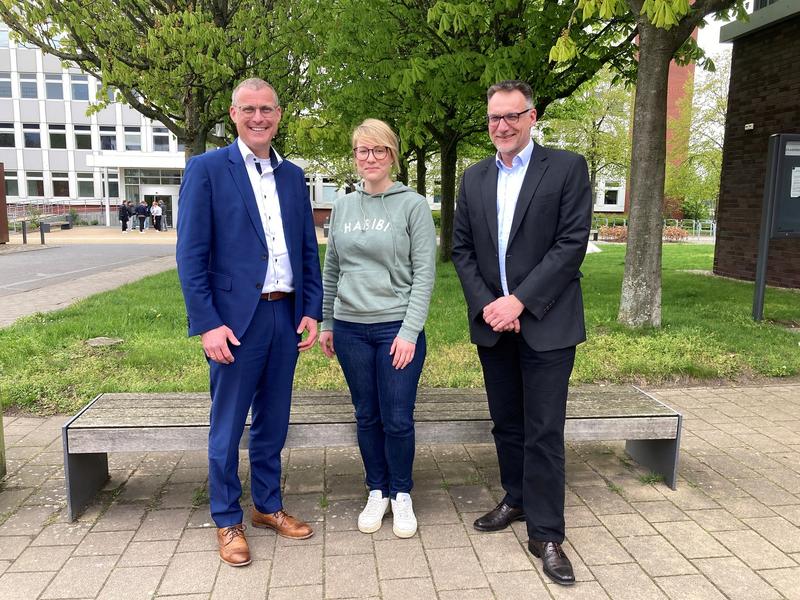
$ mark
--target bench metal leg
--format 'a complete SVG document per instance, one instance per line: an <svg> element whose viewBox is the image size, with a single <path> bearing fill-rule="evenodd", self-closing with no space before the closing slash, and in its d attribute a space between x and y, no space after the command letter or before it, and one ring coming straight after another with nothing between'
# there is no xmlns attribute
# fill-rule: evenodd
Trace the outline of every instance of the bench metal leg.
<svg viewBox="0 0 800 600"><path fill-rule="evenodd" d="M104 485L109 478L107 453L98 453L96 454L65 454L65 478L68 507L68 513L70 521L76 520L79 515L90 503L96 494Z"/></svg>
<svg viewBox="0 0 800 600"><path fill-rule="evenodd" d="M70 521L76 520L79 515L88 505L96 494L103 486L109 478L107 453L70 454L68 440L68 428L71 421L62 427L62 439L64 455L64 462L65 482L68 507L68 513Z"/></svg>
<svg viewBox="0 0 800 600"><path fill-rule="evenodd" d="M648 468L653 472L663 475L665 483L675 491L677 479L682 416L679 416L676 439L638 440L626 440L626 450L629 455L640 464Z"/></svg>

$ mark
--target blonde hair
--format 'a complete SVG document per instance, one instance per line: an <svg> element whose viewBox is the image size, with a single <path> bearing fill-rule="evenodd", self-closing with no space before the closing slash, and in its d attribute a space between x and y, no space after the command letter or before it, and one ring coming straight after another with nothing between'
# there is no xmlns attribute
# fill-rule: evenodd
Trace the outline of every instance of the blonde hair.
<svg viewBox="0 0 800 600"><path fill-rule="evenodd" d="M372 118L368 118L355 128L352 135L352 145L355 149L359 140L368 140L378 145L386 146L389 150L395 168L399 169L399 141L397 136L388 124L381 120Z"/></svg>

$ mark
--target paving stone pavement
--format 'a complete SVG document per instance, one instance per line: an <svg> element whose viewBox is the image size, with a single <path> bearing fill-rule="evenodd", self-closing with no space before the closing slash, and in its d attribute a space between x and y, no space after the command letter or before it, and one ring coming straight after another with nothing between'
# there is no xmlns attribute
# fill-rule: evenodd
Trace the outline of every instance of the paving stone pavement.
<svg viewBox="0 0 800 600"><path fill-rule="evenodd" d="M205 493L206 463L203 453L111 454L111 481L76 523L66 521L60 429L66 417L6 416L4 422L9 474L0 485L0 600L88 598L135 600L141 598L299 600L309 599L464 600L551 598L632 599L800 599L800 384L776 382L761 385L648 390L685 415L678 489L673 492L625 456L623 443L569 444L567 455L567 551L575 566L578 583L570 589L551 584L527 549L523 522L497 534L474 532L470 522L502 497L493 445L435 445L418 447L413 497L420 526L418 536L401 541L393 536L389 517L379 532L367 536L356 530L356 517L363 501L362 466L357 448L300 449L284 452L285 508L313 523L315 536L299 543L285 540L265 530L247 529L255 562L237 570L219 562ZM248 477L247 456L242 454L242 476Z"/></svg>

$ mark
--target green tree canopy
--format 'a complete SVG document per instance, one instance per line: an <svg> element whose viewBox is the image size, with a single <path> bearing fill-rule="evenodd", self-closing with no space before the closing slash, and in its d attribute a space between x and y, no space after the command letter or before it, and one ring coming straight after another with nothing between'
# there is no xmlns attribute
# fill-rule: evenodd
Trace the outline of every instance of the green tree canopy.
<svg viewBox="0 0 800 600"><path fill-rule="evenodd" d="M217 130L217 124L226 122L231 90L241 79L256 76L269 80L283 100L291 98L287 113L302 105L303 72L309 49L304 34L307 20L314 15L289 0L95 0L0 0L0 16L20 38L100 79L106 89L116 89L124 101L143 114L169 128L186 146L187 155L204 152L207 143L225 143L226 136ZM109 101L102 99L93 109L101 108Z"/></svg>

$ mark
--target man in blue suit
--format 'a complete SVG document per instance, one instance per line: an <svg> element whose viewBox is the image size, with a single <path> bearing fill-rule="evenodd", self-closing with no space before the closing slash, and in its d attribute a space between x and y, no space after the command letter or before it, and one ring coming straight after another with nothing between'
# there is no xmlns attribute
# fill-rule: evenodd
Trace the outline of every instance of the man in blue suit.
<svg viewBox="0 0 800 600"><path fill-rule="evenodd" d="M238 474L238 450L248 411L252 411L249 446L253 508L251 525L270 528L285 538L304 539L314 534L310 526L284 512L280 489L281 468L280 455L287 434L293 376L299 352L312 347L317 337L317 322L321 317L322 288L316 238L310 202L302 169L281 158L271 145L282 116L276 91L262 79L247 79L235 87L229 112L239 137L230 146L190 158L186 166L179 199L177 266L187 311L189 336L199 335L210 367L209 491L211 514L216 524L221 560L233 566L246 566L251 560L243 523L243 512L239 502L242 490Z"/></svg>

